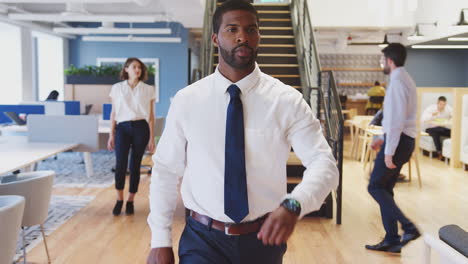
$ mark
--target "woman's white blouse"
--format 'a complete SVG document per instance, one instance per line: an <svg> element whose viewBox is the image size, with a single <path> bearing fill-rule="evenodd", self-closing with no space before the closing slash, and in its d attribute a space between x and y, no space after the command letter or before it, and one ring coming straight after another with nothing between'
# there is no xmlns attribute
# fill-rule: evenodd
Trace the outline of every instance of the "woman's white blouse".
<svg viewBox="0 0 468 264"><path fill-rule="evenodd" d="M115 113L115 120L118 124L119 122L139 120L146 119L149 123L151 102L155 99L155 91L153 86L148 85L141 81L132 89L128 84L127 80L114 84L109 95L112 99L113 105L113 110Z"/></svg>

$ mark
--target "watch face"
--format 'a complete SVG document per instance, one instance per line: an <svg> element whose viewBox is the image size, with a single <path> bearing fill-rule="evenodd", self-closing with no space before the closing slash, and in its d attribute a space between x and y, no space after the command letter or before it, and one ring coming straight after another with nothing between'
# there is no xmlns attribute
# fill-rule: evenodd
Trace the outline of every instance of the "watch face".
<svg viewBox="0 0 468 264"><path fill-rule="evenodd" d="M301 208L300 203L297 201L293 199L285 199L282 204L285 208L294 213L298 215L300 214Z"/></svg>

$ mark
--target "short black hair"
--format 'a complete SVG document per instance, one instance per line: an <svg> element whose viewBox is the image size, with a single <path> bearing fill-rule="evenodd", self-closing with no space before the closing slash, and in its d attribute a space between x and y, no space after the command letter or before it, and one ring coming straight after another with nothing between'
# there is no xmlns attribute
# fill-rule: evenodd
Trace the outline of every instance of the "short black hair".
<svg viewBox="0 0 468 264"><path fill-rule="evenodd" d="M395 66L399 67L404 66L406 60L407 54L406 48L401 44L399 43L390 43L388 46L383 49L382 50L382 54L383 53L385 57L390 59L394 62Z"/></svg>
<svg viewBox="0 0 468 264"><path fill-rule="evenodd" d="M216 9L212 19L213 31L217 35L220 27L222 23L222 18L225 13L229 11L238 10L243 10L251 13L255 15L257 19L257 23L259 23L259 20L257 11L254 6L250 3L245 1L246 0L230 0L225 2L219 6Z"/></svg>
<svg viewBox="0 0 468 264"><path fill-rule="evenodd" d="M445 96L440 96L438 99L438 101L441 101L446 102L447 100Z"/></svg>
<svg viewBox="0 0 468 264"><path fill-rule="evenodd" d="M375 81L374 85L376 86L380 86L381 85L379 81Z"/></svg>

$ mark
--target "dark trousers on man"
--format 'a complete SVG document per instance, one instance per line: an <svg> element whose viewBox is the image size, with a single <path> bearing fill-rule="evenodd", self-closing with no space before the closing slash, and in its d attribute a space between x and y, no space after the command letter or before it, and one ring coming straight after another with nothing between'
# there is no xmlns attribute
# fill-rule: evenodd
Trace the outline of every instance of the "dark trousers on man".
<svg viewBox="0 0 468 264"><path fill-rule="evenodd" d="M415 143L414 139L402 133L400 140L393 157L393 163L398 167L394 169L387 168L384 160L385 156L384 152L386 143L385 140L375 160L375 165L370 177L370 181L368 186L368 190L370 194L380 206L382 220L386 234L384 241L391 243L399 242L400 238L398 234L398 222L402 224L402 229L406 232L413 232L416 228L412 222L407 218L405 216L395 203L393 189L396 183L402 167L405 163L409 161L413 152Z"/></svg>
<svg viewBox="0 0 468 264"><path fill-rule="evenodd" d="M426 129L426 131L433 139L436 148L436 152L441 153L442 149L441 138L442 136L449 137L451 136L451 130L447 128L443 127L432 127L434 128L430 128Z"/></svg>
<svg viewBox="0 0 468 264"><path fill-rule="evenodd" d="M277 264L281 264L283 256L286 250L286 244L279 246L266 246L262 244L262 241L257 239L257 233L252 233L244 235L227 235L222 231L213 228L196 221L190 216L188 216L185 228L182 234L179 244L179 259L181 264Z"/></svg>
<svg viewBox="0 0 468 264"><path fill-rule="evenodd" d="M130 180L129 193L137 193L140 179L140 169L142 158L149 140L150 135L149 126L146 120L139 120L135 121L129 121L118 123L116 127L115 144L116 161L115 178L115 186L117 190L124 190L125 180L128 164L128 157L131 148L130 163Z"/></svg>

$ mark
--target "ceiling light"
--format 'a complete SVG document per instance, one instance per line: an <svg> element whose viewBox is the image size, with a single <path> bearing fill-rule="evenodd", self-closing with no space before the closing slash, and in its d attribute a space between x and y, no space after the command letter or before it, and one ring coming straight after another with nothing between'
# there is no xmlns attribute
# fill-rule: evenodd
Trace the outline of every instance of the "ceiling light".
<svg viewBox="0 0 468 264"><path fill-rule="evenodd" d="M124 37L102 36L83 36L82 39L84 41L106 42L150 42L171 43L179 43L182 41L180 37L138 37L128 36Z"/></svg>
<svg viewBox="0 0 468 264"><path fill-rule="evenodd" d="M17 13L13 14L9 14L8 17L13 20L39 21L56 22L145 22L150 23L158 21L165 21L166 17L159 15L146 15L136 14L132 15L118 14L114 15L104 14L96 14L68 15L64 15L55 13L51 14L22 14Z"/></svg>
<svg viewBox="0 0 468 264"><path fill-rule="evenodd" d="M447 41L468 41L468 37L451 37L447 39L449 40Z"/></svg>
<svg viewBox="0 0 468 264"><path fill-rule="evenodd" d="M459 26L468 25L468 21L465 19L468 19L468 8L462 8L461 10L459 22L456 24Z"/></svg>
<svg viewBox="0 0 468 264"><path fill-rule="evenodd" d="M420 29L420 25L432 25L436 27L437 27L438 23L437 21L433 23L416 23L415 30L411 35L406 38L411 41L415 41L424 40L426 37L421 33Z"/></svg>
<svg viewBox="0 0 468 264"><path fill-rule="evenodd" d="M103 27L99 28L85 28L81 27L77 28L68 28L58 27L53 29L55 33L77 34L81 35L94 34L127 34L125 35L132 34L171 34L172 30L169 28L107 28Z"/></svg>
<svg viewBox="0 0 468 264"><path fill-rule="evenodd" d="M468 49L468 45L412 45L411 47L414 49Z"/></svg>

